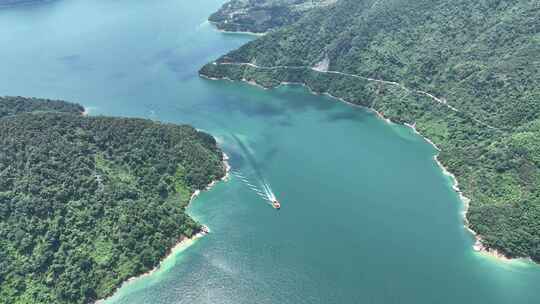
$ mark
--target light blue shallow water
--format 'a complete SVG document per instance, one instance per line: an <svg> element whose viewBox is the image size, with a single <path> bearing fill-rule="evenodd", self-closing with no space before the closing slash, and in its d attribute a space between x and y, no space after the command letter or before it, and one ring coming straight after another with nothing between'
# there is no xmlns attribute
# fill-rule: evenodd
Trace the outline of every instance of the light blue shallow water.
<svg viewBox="0 0 540 304"><path fill-rule="evenodd" d="M169 122L188 123L215 134L231 158L232 167L256 184L265 178L284 205L277 213L237 177L202 194L190 207L190 214L211 228L212 233L167 260L161 271L125 286L106 303L432 303L540 303L540 267L520 261L505 263L474 253L472 236L462 226L462 204L433 160L435 150L408 129L381 121L372 114L325 97L309 95L302 87L286 87L265 91L245 84L201 79L197 75L198 67L253 38L248 36L221 34L205 22L207 16L221 5L222 0L190 1L175 0L147 1L142 0L92 1L72 0L0 9L0 94L59 98L83 103L94 114L145 117Z"/></svg>

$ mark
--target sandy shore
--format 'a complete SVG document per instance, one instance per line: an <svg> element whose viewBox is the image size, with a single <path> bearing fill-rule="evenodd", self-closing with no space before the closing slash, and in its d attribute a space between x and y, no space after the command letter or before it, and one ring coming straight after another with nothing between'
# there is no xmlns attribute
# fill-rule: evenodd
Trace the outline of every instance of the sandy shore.
<svg viewBox="0 0 540 304"><path fill-rule="evenodd" d="M194 241L204 236L210 232L209 228L204 225L200 232L194 235L190 238L184 236L180 237L179 241L171 248L168 251L166 255L160 262L157 266L150 270L142 274L130 278L125 281L119 286L115 290L111 295L106 298L96 301L95 304L102 304L113 296L118 290L135 281L153 274L159 270L166 259L177 254L177 253L182 251L194 243Z"/></svg>
<svg viewBox="0 0 540 304"><path fill-rule="evenodd" d="M185 250L197 240L210 233L210 229L207 226L203 225L200 231L196 234L189 238L185 236L181 236L176 244L166 252L168 253L165 256L156 267L144 273L130 278L125 281L119 286L117 287L111 295L103 299L97 300L94 304L101 304L112 297L119 289L132 282L142 278L153 274L160 269L165 260L181 251ZM219 180L214 180L203 190L206 191L210 190L217 182L222 181L227 181L229 178L231 166L228 162L229 158L224 152L222 152L223 158L223 165L225 169L225 175ZM201 190L195 190L191 196L190 200L188 204L191 204L196 197L201 193Z"/></svg>
<svg viewBox="0 0 540 304"><path fill-rule="evenodd" d="M95 110L97 108L90 106L83 106L83 110L84 109L82 113L80 114L83 116L88 116L92 113L91 112Z"/></svg>

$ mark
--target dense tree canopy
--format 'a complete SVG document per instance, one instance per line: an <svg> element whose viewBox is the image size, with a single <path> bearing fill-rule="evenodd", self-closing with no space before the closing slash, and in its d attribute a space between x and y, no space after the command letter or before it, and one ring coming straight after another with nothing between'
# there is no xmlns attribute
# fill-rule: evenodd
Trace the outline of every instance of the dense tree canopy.
<svg viewBox="0 0 540 304"><path fill-rule="evenodd" d="M81 116L82 107L65 102L18 98L0 98L0 110L3 115L0 119L0 236L0 303L87 303L110 294L123 280L153 268L172 246L181 238L197 232L201 227L184 212L193 190L205 188L210 182L223 176L222 155L213 137L189 126L166 124L140 119Z"/></svg>
<svg viewBox="0 0 540 304"><path fill-rule="evenodd" d="M83 114L84 108L80 105L57 100L40 99L36 98L12 97L7 97L0 97L0 118L7 116L28 112L62 112L76 114Z"/></svg>
<svg viewBox="0 0 540 304"><path fill-rule="evenodd" d="M314 8L329 5L337 0L233 0L226 3L216 12L209 17L209 21L215 23L218 28L227 31L239 31L257 33L264 33L270 30L286 25L288 25L296 21L306 13Z"/></svg>
<svg viewBox="0 0 540 304"><path fill-rule="evenodd" d="M312 10L293 24L258 39L218 59L217 63L204 66L199 73L211 77L250 80L267 87L273 87L283 82L305 83L311 90L320 93L326 92L351 102L375 109L396 122L415 124L417 129L443 149L438 159L458 177L462 191L472 200L468 215L470 226L482 236L484 244L512 257L528 256L540 261L540 27L540 1L464 0L453 1L443 0L339 0L336 4ZM326 66L322 72L311 68ZM338 71L346 74L330 73L324 71Z"/></svg>

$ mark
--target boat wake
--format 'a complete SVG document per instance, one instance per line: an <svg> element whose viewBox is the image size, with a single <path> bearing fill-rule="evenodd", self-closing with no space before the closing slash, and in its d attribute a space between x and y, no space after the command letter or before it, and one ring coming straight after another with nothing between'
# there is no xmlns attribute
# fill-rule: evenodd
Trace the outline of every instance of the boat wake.
<svg viewBox="0 0 540 304"><path fill-rule="evenodd" d="M281 206L268 182L266 181L254 156L254 151L247 145L235 134L231 134L231 135L238 145L239 148L241 149L252 169L254 174L249 175L254 177L250 179L244 174L238 170L231 171L231 174L236 177L246 185L250 190L254 192L266 202L274 208L279 210Z"/></svg>
<svg viewBox="0 0 540 304"><path fill-rule="evenodd" d="M236 177L249 189L264 200L268 204L273 206L273 203L277 200L275 195L270 186L266 181L262 180L258 181L258 183L253 181L249 179L239 171L233 170L235 171L231 171L231 174Z"/></svg>
<svg viewBox="0 0 540 304"><path fill-rule="evenodd" d="M198 31L202 29L210 24L208 20L205 20L196 27L196 31Z"/></svg>

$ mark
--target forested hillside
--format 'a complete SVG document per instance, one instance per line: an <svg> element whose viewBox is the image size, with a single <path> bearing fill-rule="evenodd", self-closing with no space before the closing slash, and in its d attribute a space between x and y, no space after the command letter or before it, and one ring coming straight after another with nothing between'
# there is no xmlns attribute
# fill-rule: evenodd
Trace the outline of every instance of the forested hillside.
<svg viewBox="0 0 540 304"><path fill-rule="evenodd" d="M214 138L189 126L166 124L140 119L81 116L82 107L65 102L18 98L0 98L0 108L3 114L0 120L0 237L0 303L87 303L110 294L122 281L153 268L172 246L183 237L189 237L200 229L200 225L185 214L185 208L194 190L205 188L211 181L224 176L221 151L217 147Z"/></svg>
<svg viewBox="0 0 540 304"><path fill-rule="evenodd" d="M305 83L313 92L326 93L378 111L395 122L414 124L418 131L442 148L438 159L456 176L465 195L471 199L467 217L471 228L481 236L483 245L512 257L530 257L540 262L540 22L540 1L456 0L339 0L336 4L311 11L295 23L256 40L203 67L199 73L208 77L252 81L267 87L274 87L283 82Z"/></svg>
<svg viewBox="0 0 540 304"><path fill-rule="evenodd" d="M334 3L337 0L233 0L226 3L216 12L209 17L209 21L213 22L219 29L227 31L236 31L258 33L264 33L270 30L293 23L313 8L324 6Z"/></svg>
<svg viewBox="0 0 540 304"><path fill-rule="evenodd" d="M81 114L85 111L81 105L57 100L40 99L36 98L15 97L11 97L0 97L0 119L6 116L18 114L26 112L62 112L76 114Z"/></svg>

